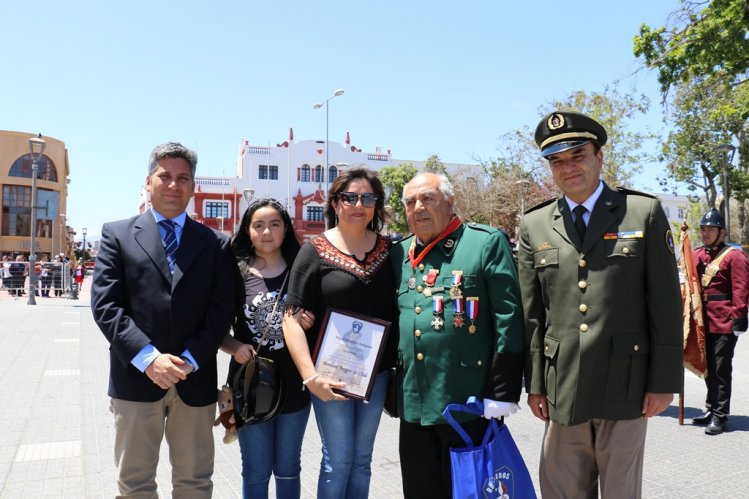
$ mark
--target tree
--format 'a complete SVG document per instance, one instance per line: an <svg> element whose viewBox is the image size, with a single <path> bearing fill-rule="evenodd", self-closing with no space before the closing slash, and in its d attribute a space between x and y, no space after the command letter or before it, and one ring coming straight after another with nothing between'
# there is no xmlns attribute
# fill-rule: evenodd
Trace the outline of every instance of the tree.
<svg viewBox="0 0 749 499"><path fill-rule="evenodd" d="M728 76L736 83L746 82L749 68L749 46L746 35L749 25L749 0L681 0L681 8L670 15L669 25L653 29L644 23L640 28L640 32L634 39L634 55L644 59L645 67L658 69L658 79L664 99L673 85L688 82L693 78L710 76L720 72Z"/></svg>
<svg viewBox="0 0 749 499"><path fill-rule="evenodd" d="M447 175L447 170L443 163L437 154L431 154L427 159L425 163L425 171L438 174Z"/></svg>
<svg viewBox="0 0 749 499"><path fill-rule="evenodd" d="M380 178L386 189L387 195L385 206L389 216L389 228L392 233L397 233L402 235L410 233L409 227L405 217L405 213L403 204L401 200L403 188L418 172L417 168L410 163L405 163L397 166L390 166L382 168L379 173Z"/></svg>
<svg viewBox="0 0 749 499"><path fill-rule="evenodd" d="M654 159L641 149L646 141L654 140L658 137L651 132L631 130L628 125L649 109L649 100L645 95L622 94L615 88L608 87L601 93L597 92L587 93L583 91L574 92L563 100L554 102L542 114L547 114L555 110L577 111L589 115L603 125L608 135L608 141L604 149L604 163L603 178L610 186L629 186L631 178L641 171L641 165Z"/></svg>

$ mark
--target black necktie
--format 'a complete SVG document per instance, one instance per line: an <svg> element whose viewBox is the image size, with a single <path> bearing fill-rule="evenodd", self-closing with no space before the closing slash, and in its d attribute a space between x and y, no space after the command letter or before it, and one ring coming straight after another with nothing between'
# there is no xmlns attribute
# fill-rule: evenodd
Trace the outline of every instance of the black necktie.
<svg viewBox="0 0 749 499"><path fill-rule="evenodd" d="M586 225L583 216L587 209L582 205L577 205L573 211L576 216L574 223L575 227L577 231L581 241L584 239L586 229Z"/></svg>

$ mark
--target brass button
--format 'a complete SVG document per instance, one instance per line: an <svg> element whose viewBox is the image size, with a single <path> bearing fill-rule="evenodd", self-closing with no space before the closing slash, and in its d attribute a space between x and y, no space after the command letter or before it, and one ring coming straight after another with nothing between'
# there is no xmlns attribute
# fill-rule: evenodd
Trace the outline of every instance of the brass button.
<svg viewBox="0 0 749 499"><path fill-rule="evenodd" d="M634 345L634 351L639 351L640 347L639 349L639 345Z"/></svg>
<svg viewBox="0 0 749 499"><path fill-rule="evenodd" d="M588 331L588 325L584 323L582 324L581 324L579 328L582 333L583 331L583 333Z"/></svg>
<svg viewBox="0 0 749 499"><path fill-rule="evenodd" d="M545 352L548 352L549 351L549 347L547 344L545 347Z"/></svg>
<svg viewBox="0 0 749 499"><path fill-rule="evenodd" d="M583 313L585 313L586 312L588 308L586 304L580 304L579 307L579 311Z"/></svg>
<svg viewBox="0 0 749 499"><path fill-rule="evenodd" d="M414 310L416 314L420 314L422 310L423 309L419 306L416 306Z"/></svg>
<svg viewBox="0 0 749 499"><path fill-rule="evenodd" d="M482 364L483 364L481 360L478 360L477 363L478 366L482 366Z"/></svg>
<svg viewBox="0 0 749 499"><path fill-rule="evenodd" d="M425 267L426 266L422 263L420 264L419 265L419 270L423 272L423 271Z"/></svg>
<svg viewBox="0 0 749 499"><path fill-rule="evenodd" d="M423 360L424 358L424 354L422 353L418 353L416 357L418 361L419 360Z"/></svg>
<svg viewBox="0 0 749 499"><path fill-rule="evenodd" d="M578 263L580 268L584 268L587 264L586 260L582 259L580 259Z"/></svg>
<svg viewBox="0 0 749 499"><path fill-rule="evenodd" d="M587 282L585 280L581 280L580 282L579 280L578 287L581 289L585 289L587 286Z"/></svg>
<svg viewBox="0 0 749 499"><path fill-rule="evenodd" d="M628 255L630 252L629 248L625 247L622 250L623 254Z"/></svg>
<svg viewBox="0 0 749 499"><path fill-rule="evenodd" d="M421 330L416 329L414 333L416 337L420 337L422 334Z"/></svg>
<svg viewBox="0 0 749 499"><path fill-rule="evenodd" d="M417 291L417 292L421 293L423 290L424 289L422 285L420 285L416 287Z"/></svg>
<svg viewBox="0 0 749 499"><path fill-rule="evenodd" d="M546 263L546 259L544 258L543 258L540 260L540 264L543 265L547 264Z"/></svg>

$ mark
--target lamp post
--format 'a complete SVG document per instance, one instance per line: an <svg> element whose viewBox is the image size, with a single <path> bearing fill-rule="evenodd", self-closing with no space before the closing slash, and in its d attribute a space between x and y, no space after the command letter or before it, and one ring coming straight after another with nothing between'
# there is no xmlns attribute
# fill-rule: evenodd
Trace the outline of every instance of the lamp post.
<svg viewBox="0 0 749 499"><path fill-rule="evenodd" d="M32 182L31 205L30 249L29 266L30 285L28 305L36 305L35 299L37 280L36 267L36 233L37 215L36 211L37 199L37 189L38 163L45 149L46 144L39 133L38 137L33 137L29 139L30 152L32 164Z"/></svg>
<svg viewBox="0 0 749 499"><path fill-rule="evenodd" d="M252 188L245 188L243 191L243 196L248 206L249 207L254 197L255 190Z"/></svg>
<svg viewBox="0 0 749 499"><path fill-rule="evenodd" d="M342 89L337 89L334 94L322 102L318 103L313 106L314 109L320 109L324 104L326 111L326 128L325 151L325 165L324 172L325 194L327 198L328 190L328 180L329 158L328 154L329 144L329 101L338 96L342 95L345 91Z"/></svg>
<svg viewBox="0 0 749 499"><path fill-rule="evenodd" d="M87 228L83 227L85 228L82 228L82 237L83 235L82 244L82 253L81 260L84 267L84 271L85 273L86 253L86 242Z"/></svg>
<svg viewBox="0 0 749 499"><path fill-rule="evenodd" d="M60 212L60 233L59 237L60 243L60 250L57 254L63 253L65 246L65 241L67 237L65 226L65 214Z"/></svg>
<svg viewBox="0 0 749 499"><path fill-rule="evenodd" d="M723 180L723 188L725 208L726 237L725 242L729 244L730 238L730 204L729 202L730 196L728 175L730 165L732 162L736 147L730 144L722 144L715 147L714 151L721 154L723 162L722 174Z"/></svg>

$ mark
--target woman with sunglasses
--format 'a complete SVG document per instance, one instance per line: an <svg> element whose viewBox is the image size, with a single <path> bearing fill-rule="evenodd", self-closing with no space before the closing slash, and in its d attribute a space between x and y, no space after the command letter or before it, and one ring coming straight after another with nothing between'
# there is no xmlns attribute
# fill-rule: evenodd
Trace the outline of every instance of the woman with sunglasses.
<svg viewBox="0 0 749 499"><path fill-rule="evenodd" d="M243 498L267 498L271 474L275 475L276 498L298 499L300 495L301 448L310 410L309 395L301 389L301 379L290 357L283 338L282 321L286 276L300 248L290 217L281 204L272 199L262 199L253 203L244 213L239 230L234 236L231 244L243 282L238 287L238 309L233 326L234 336L227 335L221 347L223 351L232 354L227 384L231 386L240 365L249 361L262 346L261 356L272 359L284 377L286 387L281 413L270 421L245 426L239 429L238 436L242 458ZM301 324L306 327L312 326L312 316L302 311ZM272 313L278 293L282 293L275 314Z"/></svg>
<svg viewBox="0 0 749 499"><path fill-rule="evenodd" d="M288 348L306 386L309 390L322 443L322 458L317 494L318 499L366 498L369 494L373 445L384 403L389 376L388 369L394 365L397 334L396 310L394 297L395 283L388 257L389 239L379 234L384 224L384 189L376 174L362 168L354 168L341 173L331 185L326 206L326 216L330 229L304 244L292 268L283 328ZM310 353L318 338L326 307L333 307L392 322L381 364L368 402L347 398L333 390L344 385L316 372ZM306 335L299 321L304 309L313 311L317 319Z"/></svg>

